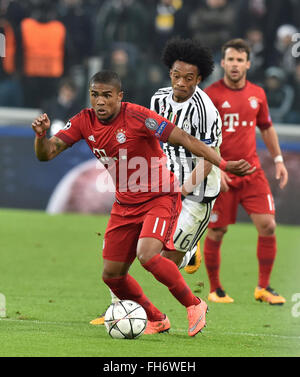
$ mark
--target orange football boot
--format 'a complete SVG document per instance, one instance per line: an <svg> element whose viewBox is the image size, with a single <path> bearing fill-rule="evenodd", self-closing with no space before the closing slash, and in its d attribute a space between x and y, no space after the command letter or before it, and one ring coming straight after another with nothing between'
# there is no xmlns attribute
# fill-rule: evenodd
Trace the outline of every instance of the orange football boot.
<svg viewBox="0 0 300 377"><path fill-rule="evenodd" d="M233 303L234 301L234 299L227 295L225 291L221 288L218 288L214 291L209 293L208 298L208 300L213 302L220 303Z"/></svg>
<svg viewBox="0 0 300 377"><path fill-rule="evenodd" d="M89 323L93 325L104 325L105 319L106 309L99 317L95 319L90 321Z"/></svg>
<svg viewBox="0 0 300 377"><path fill-rule="evenodd" d="M151 334L167 332L170 328L171 327L170 322L167 316L165 316L165 319L158 321L147 321L146 330L145 328L144 334L148 335Z"/></svg>
<svg viewBox="0 0 300 377"><path fill-rule="evenodd" d="M184 270L189 274L192 274L196 272L199 268L201 264L202 258L202 256L200 246L200 240L197 244L197 248L195 254L194 254L189 262L185 268L184 266Z"/></svg>
<svg viewBox="0 0 300 377"><path fill-rule="evenodd" d="M205 301L202 300L199 304L195 305L193 305L187 308L188 318L189 324L188 335L190 336L194 336L203 329L206 325L206 314L208 310L208 307Z"/></svg>
<svg viewBox="0 0 300 377"><path fill-rule="evenodd" d="M281 296L277 293L270 287L269 286L266 288L262 288L256 287L254 294L255 300L268 303L271 305L282 305L286 302L285 298Z"/></svg>

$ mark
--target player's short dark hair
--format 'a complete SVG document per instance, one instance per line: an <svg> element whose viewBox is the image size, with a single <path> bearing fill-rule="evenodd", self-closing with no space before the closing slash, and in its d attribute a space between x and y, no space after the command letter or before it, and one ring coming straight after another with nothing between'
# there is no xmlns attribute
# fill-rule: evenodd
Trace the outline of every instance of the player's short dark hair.
<svg viewBox="0 0 300 377"><path fill-rule="evenodd" d="M89 82L89 86L90 86L95 83L102 83L112 85L115 87L120 91L121 91L122 85L121 80L119 76L116 72L108 70L103 70L93 75Z"/></svg>
<svg viewBox="0 0 300 377"><path fill-rule="evenodd" d="M230 40L223 45L222 48L222 58L226 57L225 56L226 51L228 48L232 48L240 52L246 52L247 56L247 60L251 59L250 58L250 54L251 50L250 47L247 42L243 39L239 38L235 38L235 39Z"/></svg>
<svg viewBox="0 0 300 377"><path fill-rule="evenodd" d="M174 62L178 60L189 64L197 66L199 74L202 76L202 80L204 80L213 72L214 68L214 62L211 51L210 49L201 45L199 41L190 39L184 39L177 37L169 40L166 44L163 51L162 56L162 61L170 70L173 66Z"/></svg>

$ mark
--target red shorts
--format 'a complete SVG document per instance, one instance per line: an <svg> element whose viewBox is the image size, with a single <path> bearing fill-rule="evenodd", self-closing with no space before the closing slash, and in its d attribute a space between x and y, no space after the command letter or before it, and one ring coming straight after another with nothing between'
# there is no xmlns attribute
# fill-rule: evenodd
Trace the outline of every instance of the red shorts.
<svg viewBox="0 0 300 377"><path fill-rule="evenodd" d="M232 181L229 185L230 187L229 191L220 193L214 205L208 227L213 228L225 227L230 224L234 224L236 221L238 205L241 204L248 214L275 214L275 209L273 197L270 188L269 184L262 169L260 169L251 175L243 177L234 177Z"/></svg>
<svg viewBox="0 0 300 377"><path fill-rule="evenodd" d="M132 263L136 256L137 245L138 239L148 237L158 239L163 243L164 250L175 250L173 242L173 237L177 224L177 220L181 210L181 204L180 193L176 193L171 195L164 195L153 199L145 203L134 206L121 205L116 202L114 203L111 214L104 237L103 258L107 260L121 262Z"/></svg>

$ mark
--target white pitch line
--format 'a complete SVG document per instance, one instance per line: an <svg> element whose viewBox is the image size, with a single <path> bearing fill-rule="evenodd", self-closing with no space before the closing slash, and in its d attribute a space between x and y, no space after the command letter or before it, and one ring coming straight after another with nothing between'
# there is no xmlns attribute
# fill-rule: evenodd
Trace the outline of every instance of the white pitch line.
<svg viewBox="0 0 300 377"><path fill-rule="evenodd" d="M60 322L46 321L32 320L28 320L24 319L24 320L5 318L0 318L0 322L8 322L29 323L33 323L41 325L57 325L70 326L74 326L74 322ZM289 336L273 334L260 334L232 332L223 332L218 335L242 336L259 337L270 337L286 339L300 339L300 336ZM184 333L188 331L185 329L171 328L171 333L173 332ZM203 333L204 335L206 334L210 335L212 334L209 330L205 329ZM86 322L79 322L83 324Z"/></svg>
<svg viewBox="0 0 300 377"><path fill-rule="evenodd" d="M299 339L300 341L300 336L289 336L273 334L257 334L249 333L229 332L221 332L223 333L219 333L219 335L242 336L261 337L271 337L287 339ZM187 332L187 330L181 329L174 329L172 327L170 331L179 332ZM210 335L213 333L206 329L204 330L203 331L203 335L207 335L206 334Z"/></svg>
<svg viewBox="0 0 300 377"><path fill-rule="evenodd" d="M63 322L45 321L34 320L20 319L1 318L0 317L0 322L9 322L28 323L33 323L43 325L49 325L47 324L54 325L73 326L74 324L74 322Z"/></svg>

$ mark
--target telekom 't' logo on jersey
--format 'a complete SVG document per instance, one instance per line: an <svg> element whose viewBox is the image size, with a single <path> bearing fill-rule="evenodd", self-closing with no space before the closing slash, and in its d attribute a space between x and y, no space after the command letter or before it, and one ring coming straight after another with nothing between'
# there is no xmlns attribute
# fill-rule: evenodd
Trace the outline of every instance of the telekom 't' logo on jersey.
<svg viewBox="0 0 300 377"><path fill-rule="evenodd" d="M226 132L236 132L235 127L242 126L253 126L253 121L247 122L248 121L244 121L240 122L239 117L239 113L233 113L231 114L225 114L224 116L223 125L224 127L228 127L226 130Z"/></svg>

